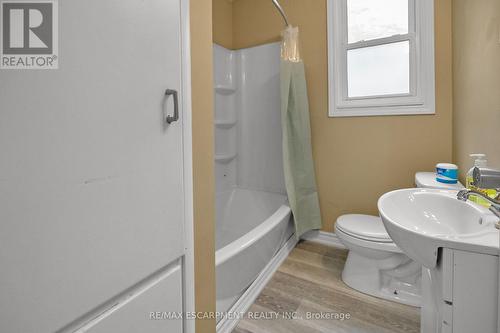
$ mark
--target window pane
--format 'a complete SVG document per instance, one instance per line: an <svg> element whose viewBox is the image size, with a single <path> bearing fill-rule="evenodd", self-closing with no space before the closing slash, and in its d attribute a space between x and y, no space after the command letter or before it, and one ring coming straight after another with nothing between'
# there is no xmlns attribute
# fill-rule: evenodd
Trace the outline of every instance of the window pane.
<svg viewBox="0 0 500 333"><path fill-rule="evenodd" d="M388 37L398 34L408 34L408 0L347 0L348 16L348 43L353 43L364 40L369 40Z"/></svg>
<svg viewBox="0 0 500 333"><path fill-rule="evenodd" d="M348 97L357 97L394 94L404 94L410 92L409 46L409 41L395 43L363 48L348 50L347 57Z"/></svg>

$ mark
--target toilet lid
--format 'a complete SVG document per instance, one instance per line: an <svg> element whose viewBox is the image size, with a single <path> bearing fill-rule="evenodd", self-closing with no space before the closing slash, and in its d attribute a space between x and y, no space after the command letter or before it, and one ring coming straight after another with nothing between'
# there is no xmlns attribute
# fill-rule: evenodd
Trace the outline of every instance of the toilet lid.
<svg viewBox="0 0 500 333"><path fill-rule="evenodd" d="M348 215L344 215L338 218L336 224L336 228L345 233L358 238L371 241L382 242L393 242L386 230L380 217L376 216L353 214Z"/></svg>

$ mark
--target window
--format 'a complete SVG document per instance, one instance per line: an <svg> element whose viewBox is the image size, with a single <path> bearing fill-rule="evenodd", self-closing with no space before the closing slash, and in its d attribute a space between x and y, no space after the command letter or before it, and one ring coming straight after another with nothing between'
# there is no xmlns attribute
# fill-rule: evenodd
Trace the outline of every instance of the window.
<svg viewBox="0 0 500 333"><path fill-rule="evenodd" d="M434 53L434 15L433 0L328 0L329 97L329 115L333 117L418 114L435 114Z"/></svg>

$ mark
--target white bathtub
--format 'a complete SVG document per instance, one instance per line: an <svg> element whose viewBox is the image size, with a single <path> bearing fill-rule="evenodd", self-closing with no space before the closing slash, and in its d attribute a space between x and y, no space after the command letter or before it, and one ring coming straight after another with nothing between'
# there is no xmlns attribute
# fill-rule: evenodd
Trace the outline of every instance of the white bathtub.
<svg viewBox="0 0 500 333"><path fill-rule="evenodd" d="M293 234L294 230L290 209L285 195L260 191L245 190L236 188L231 191L222 193L217 197L216 218L216 251L217 311L228 311L237 300L251 284L276 253Z"/></svg>

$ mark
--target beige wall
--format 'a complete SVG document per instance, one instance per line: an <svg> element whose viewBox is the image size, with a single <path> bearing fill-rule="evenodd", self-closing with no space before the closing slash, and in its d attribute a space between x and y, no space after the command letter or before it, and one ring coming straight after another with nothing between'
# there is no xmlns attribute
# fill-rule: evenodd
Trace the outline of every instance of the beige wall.
<svg viewBox="0 0 500 333"><path fill-rule="evenodd" d="M436 74L437 114L429 116L407 116L328 118L327 75L327 49L326 0L280 0L292 23L300 27L302 52L306 66L311 118L313 149L323 223L323 229L331 231L335 220L339 215L347 213L358 213L377 214L376 202L381 194L393 189L413 186L414 172L433 169L436 162L452 160L452 123L451 0L436 0ZM233 4L233 48L237 49L279 40L283 22L270 0L235 0Z"/></svg>
<svg viewBox="0 0 500 333"><path fill-rule="evenodd" d="M191 0L191 51L192 75L193 151L194 203L195 270L195 303L196 311L207 312L215 312L215 246L214 221L215 217L214 204L214 191L215 193L213 162L213 116L212 45L212 6L211 1L201 0ZM196 333L210 333L215 332L215 320L197 320L196 327Z"/></svg>
<svg viewBox="0 0 500 333"><path fill-rule="evenodd" d="M213 11L212 15L213 19L213 41L218 44L226 48L231 49L233 48L233 11L232 0L213 0Z"/></svg>
<svg viewBox="0 0 500 333"><path fill-rule="evenodd" d="M490 166L500 168L500 0L453 0L453 31L454 111L453 129L454 144L453 155L455 161L462 170L462 177L470 167L472 162L468 155L475 152L487 153Z"/></svg>

